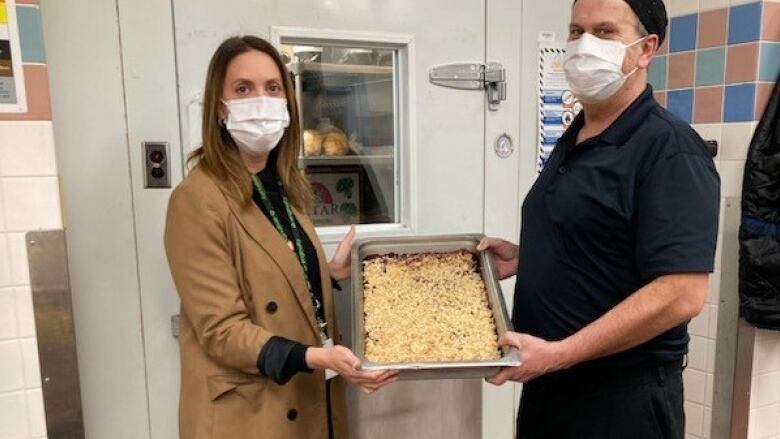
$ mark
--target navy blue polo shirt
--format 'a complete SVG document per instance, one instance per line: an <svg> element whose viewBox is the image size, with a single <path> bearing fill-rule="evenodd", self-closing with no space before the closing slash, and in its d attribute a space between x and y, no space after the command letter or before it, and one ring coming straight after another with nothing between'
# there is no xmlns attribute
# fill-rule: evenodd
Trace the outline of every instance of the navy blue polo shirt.
<svg viewBox="0 0 780 439"><path fill-rule="evenodd" d="M552 341L564 339L596 320L629 296L659 276L675 273L712 271L717 237L720 190L720 181L711 156L704 142L690 126L657 104L649 86L612 125L598 136L576 144L577 135L585 121L581 113L558 142L545 167L523 203L518 270L514 298L513 321L516 330ZM594 361L590 365L611 363L620 367L650 361L660 363L681 359L688 351L687 324L682 324L631 350Z"/></svg>

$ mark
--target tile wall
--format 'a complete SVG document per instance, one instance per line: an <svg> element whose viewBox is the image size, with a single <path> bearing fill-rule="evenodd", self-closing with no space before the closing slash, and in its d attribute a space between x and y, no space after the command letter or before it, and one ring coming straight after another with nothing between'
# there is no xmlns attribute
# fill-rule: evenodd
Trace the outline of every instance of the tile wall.
<svg viewBox="0 0 780 439"><path fill-rule="evenodd" d="M16 8L22 51L23 65L29 112L20 114L0 113L0 439L18 439L43 438L47 436L41 388L41 380L24 235L29 230L62 228L59 191L55 159L46 63L42 35L40 12L36 1L16 0Z"/></svg>
<svg viewBox="0 0 780 439"><path fill-rule="evenodd" d="M720 151L715 161L721 176L722 197L740 197L742 188L742 178L748 146L780 72L780 0L767 1L745 0L666 0L670 21L668 41L650 67L649 78L658 101L694 127L704 139L719 141ZM709 438L712 418L713 379L720 283L720 244L705 310L688 326L691 337L688 367L684 373L686 392L686 434L688 439ZM764 331L757 338L754 386L749 435L751 439L780 439L780 335ZM724 255L729 259L738 255ZM719 238L723 236L722 223Z"/></svg>

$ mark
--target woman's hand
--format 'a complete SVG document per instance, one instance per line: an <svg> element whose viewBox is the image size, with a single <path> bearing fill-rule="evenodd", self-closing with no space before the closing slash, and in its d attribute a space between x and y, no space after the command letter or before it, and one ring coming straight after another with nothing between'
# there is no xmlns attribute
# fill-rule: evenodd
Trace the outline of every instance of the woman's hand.
<svg viewBox="0 0 780 439"><path fill-rule="evenodd" d="M486 237L482 239L477 248L478 251L488 250L493 254L499 278L502 280L516 274L518 267L518 259L519 247L511 242L502 239Z"/></svg>
<svg viewBox="0 0 780 439"><path fill-rule="evenodd" d="M371 393L388 384L397 381L398 377L398 372L393 370L375 371L369 372L360 370L361 364L359 359L346 347L339 345L325 348L315 347L309 347L306 352L306 362L309 367L313 369L331 369L347 380L358 385L367 393Z"/></svg>
<svg viewBox="0 0 780 439"><path fill-rule="evenodd" d="M352 225L342 241L339 244L334 255L329 264L331 276L337 281L349 279L351 275L350 266L352 246L352 243L356 234L356 230L354 225Z"/></svg>

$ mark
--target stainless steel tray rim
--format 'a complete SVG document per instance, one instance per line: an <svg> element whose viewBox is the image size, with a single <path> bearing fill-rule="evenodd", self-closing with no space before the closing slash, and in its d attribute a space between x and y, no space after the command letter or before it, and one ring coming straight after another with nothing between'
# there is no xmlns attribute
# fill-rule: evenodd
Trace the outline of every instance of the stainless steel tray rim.
<svg viewBox="0 0 780 439"><path fill-rule="evenodd" d="M404 254L427 252L437 253L464 250L470 251L478 255L482 274L487 289L489 301L499 337L512 329L503 295L496 274L495 264L488 252L477 252L476 247L485 235L478 234L448 235L380 238L367 238L358 240L354 243L352 251L353 329L354 353L362 360L364 370L382 370L391 369L401 371L400 379L474 378L479 376L487 377L493 374L497 368L520 365L519 353L515 350L505 347L501 347L502 357L496 360L434 362L400 363L377 363L369 361L364 355L365 341L362 317L362 263L365 257L371 255Z"/></svg>

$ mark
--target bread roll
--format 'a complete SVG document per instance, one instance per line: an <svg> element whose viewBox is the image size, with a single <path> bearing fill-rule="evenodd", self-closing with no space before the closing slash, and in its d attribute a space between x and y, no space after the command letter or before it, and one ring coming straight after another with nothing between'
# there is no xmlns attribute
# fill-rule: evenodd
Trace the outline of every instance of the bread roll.
<svg viewBox="0 0 780 439"><path fill-rule="evenodd" d="M325 135L322 144L322 148L326 156L338 156L347 155L349 152L348 140L343 132L334 130Z"/></svg>
<svg viewBox="0 0 780 439"><path fill-rule="evenodd" d="M321 134L316 130L309 129L304 131L303 135L304 151L304 156L318 156L322 154L323 138Z"/></svg>

